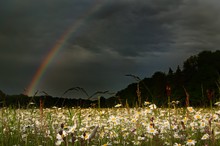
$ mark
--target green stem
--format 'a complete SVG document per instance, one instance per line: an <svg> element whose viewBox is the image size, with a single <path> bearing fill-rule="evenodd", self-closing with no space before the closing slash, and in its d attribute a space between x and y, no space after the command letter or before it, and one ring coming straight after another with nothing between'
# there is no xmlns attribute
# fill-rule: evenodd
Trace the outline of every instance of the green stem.
<svg viewBox="0 0 220 146"><path fill-rule="evenodd" d="M100 111L100 96L98 96L98 108Z"/></svg>
<svg viewBox="0 0 220 146"><path fill-rule="evenodd" d="M170 134L171 138L170 136L170 144L173 145L173 134L172 127L171 123L172 125L171 121L171 117L170 104L170 96L168 96L168 114L169 118L170 130L171 133Z"/></svg>

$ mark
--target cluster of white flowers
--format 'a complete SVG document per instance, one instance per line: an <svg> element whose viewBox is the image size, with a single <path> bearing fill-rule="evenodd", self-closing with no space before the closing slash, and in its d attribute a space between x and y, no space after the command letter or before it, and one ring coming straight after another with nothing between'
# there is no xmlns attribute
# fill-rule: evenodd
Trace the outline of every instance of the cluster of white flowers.
<svg viewBox="0 0 220 146"><path fill-rule="evenodd" d="M37 138L33 139L33 136L40 135L44 142L41 142L40 145L86 145L99 145L103 146L120 145L147 145L158 144L163 145L184 146L193 146L197 144L205 145L214 141L216 143L220 144L220 111L217 106L216 110L211 110L203 108L197 109L192 107L182 108L173 108L169 109L170 115L167 108L158 108L156 105L149 102L144 102L145 107L139 108L123 108L122 104L118 104L112 108L97 109L93 108L82 109L80 108L74 108L70 109L60 108L43 109L43 116L39 109L29 109L25 110L17 109L12 112L8 109L2 109L2 116L0 117L1 125L6 125L0 133L0 136L4 134L5 135L10 132L12 136L18 130L20 134L21 141L19 145L24 145L30 142L34 142ZM172 143L167 139L173 139Z"/></svg>

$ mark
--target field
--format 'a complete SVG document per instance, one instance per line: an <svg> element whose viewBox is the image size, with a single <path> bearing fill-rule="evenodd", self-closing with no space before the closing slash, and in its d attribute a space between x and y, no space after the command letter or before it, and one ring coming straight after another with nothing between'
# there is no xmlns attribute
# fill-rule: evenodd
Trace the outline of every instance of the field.
<svg viewBox="0 0 220 146"><path fill-rule="evenodd" d="M121 107L123 106L119 104L112 108L107 108L103 109L99 108L91 108L83 109L79 107L77 108L61 108L39 109L35 108L23 109L1 108L0 113L0 145L5 146L52 146L56 145L69 146L92 146L129 145L138 145L161 146L163 145L178 146L186 145L185 146L195 145L208 146L215 146L220 145L220 111L218 107L210 108L195 108L191 107L183 108L178 107L174 101L170 108L157 108L156 105L145 102L145 107L137 108Z"/></svg>

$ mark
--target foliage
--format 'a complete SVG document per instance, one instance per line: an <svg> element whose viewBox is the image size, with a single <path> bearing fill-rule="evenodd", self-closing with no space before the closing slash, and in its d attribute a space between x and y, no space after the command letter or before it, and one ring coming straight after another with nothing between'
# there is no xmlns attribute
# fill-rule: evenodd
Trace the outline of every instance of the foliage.
<svg viewBox="0 0 220 146"><path fill-rule="evenodd" d="M143 101L149 101L154 103L162 107L166 107L167 105L166 85L170 85L171 89L171 100L178 100L182 106L185 106L186 91L189 98L189 105L196 106L209 106L211 101L213 103L220 99L220 85L219 81L220 69L220 51L210 52L212 51L204 51L196 55L192 56L187 59L183 64L183 69L179 65L174 72L170 67L167 73L158 71L153 74L152 77L148 78L141 79L137 76L131 75L126 75L134 78L135 82L130 84L126 88L119 91L113 96L107 99L103 97L100 98L100 103L101 107L111 107L118 103L132 107L139 106L143 106ZM27 108L33 102L37 108L40 106L40 99L42 99L45 107L50 107L54 106L61 107L75 107L80 106L84 108L92 106L97 108L98 102L97 100L89 100L96 94L100 93L100 91L90 96L86 93L84 89L79 87L75 87L67 90L64 94L67 92L72 90L83 91L88 98L86 99L74 99L74 97L66 98L53 97L46 94L38 96L30 97L22 94L18 95L7 95L0 90L0 106L7 106ZM104 91L103 93L108 93L108 91Z"/></svg>
<svg viewBox="0 0 220 146"><path fill-rule="evenodd" d="M203 51L197 55L189 57L183 64L183 69L181 70L179 65L174 73L170 67L167 74L162 72L155 72L151 78L145 78L140 81L148 87L148 90L141 85L141 91L142 101L146 100L151 101L155 103L160 106L164 106L167 99L165 89L165 88L168 83L171 87L172 92L171 97L172 100L179 100L183 106L185 103L185 99L186 95L184 90L186 90L190 97L190 105L197 106L209 106L210 99L213 102L218 101L220 96L219 93L219 89L216 83L219 77L220 71L220 51L210 52L212 51ZM123 100L127 99L131 102L132 101L136 102L137 96L135 93L136 85L137 84L133 83L128 86L127 88L122 90L117 93L117 96L120 96ZM211 98L208 98L208 92L213 92ZM151 93L150 95L149 90Z"/></svg>

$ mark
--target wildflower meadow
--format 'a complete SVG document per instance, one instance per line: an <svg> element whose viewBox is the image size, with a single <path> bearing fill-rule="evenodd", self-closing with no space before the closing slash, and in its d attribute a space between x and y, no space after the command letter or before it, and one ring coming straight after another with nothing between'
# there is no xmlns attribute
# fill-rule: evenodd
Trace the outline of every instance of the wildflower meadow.
<svg viewBox="0 0 220 146"><path fill-rule="evenodd" d="M143 107L130 108L126 105L118 104L111 108L82 108L78 107L70 108L60 108L56 107L40 109L35 107L26 109L1 108L0 113L0 145L5 146L55 146L111 146L118 145L128 146L132 145L161 146L165 145L172 146L215 146L220 145L220 109L219 107L220 103L217 103L211 108L178 107L178 101L171 101L169 108L159 108L155 104L145 101Z"/></svg>

